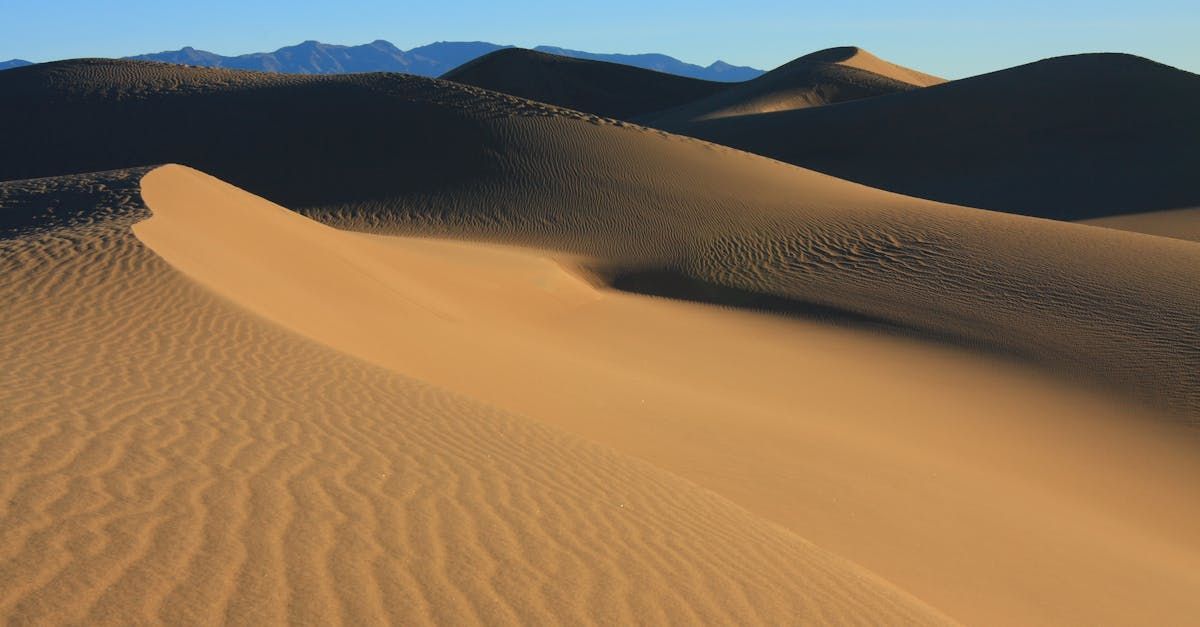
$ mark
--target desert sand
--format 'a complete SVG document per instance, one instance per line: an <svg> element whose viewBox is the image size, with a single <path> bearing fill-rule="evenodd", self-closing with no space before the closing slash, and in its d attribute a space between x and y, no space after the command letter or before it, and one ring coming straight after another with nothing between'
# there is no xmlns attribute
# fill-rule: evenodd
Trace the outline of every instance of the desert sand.
<svg viewBox="0 0 1200 627"><path fill-rule="evenodd" d="M194 283L141 243L129 226L148 216L138 197L139 171L4 184L5 210L45 215L50 199L67 194L71 211L47 228L4 239L3 400L3 537L0 547L0 614L15 622L110 624L420 623L597 623L854 621L939 622L939 614L875 576L695 484L605 447L374 366L293 333ZM258 232L274 243L255 250L284 253L304 243L305 224L292 233ZM182 225L156 225L154 218L144 223L153 240ZM219 221L240 207L230 205L207 215ZM184 218L167 208L162 221Z"/></svg>
<svg viewBox="0 0 1200 627"><path fill-rule="evenodd" d="M5 71L0 128L13 147L0 158L0 256L5 269L0 444L4 498L0 542L0 615L17 621L94 623L580 623L1165 624L1200 616L1196 422L1200 412L1200 246L1188 240L989 211L894 194L727 147L452 82L384 74L309 78L85 59ZM914 88L864 104L949 88Z"/></svg>

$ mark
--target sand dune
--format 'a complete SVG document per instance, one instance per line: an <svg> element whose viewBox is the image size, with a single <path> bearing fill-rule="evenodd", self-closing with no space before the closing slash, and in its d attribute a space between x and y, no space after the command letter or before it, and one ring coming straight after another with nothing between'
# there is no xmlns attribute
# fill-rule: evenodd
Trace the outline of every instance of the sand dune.
<svg viewBox="0 0 1200 627"><path fill-rule="evenodd" d="M585 260L556 258L553 253L456 242L373 236L335 231L191 170L169 166L147 175L142 192L155 216L134 226L135 234L169 263L219 294L295 332L399 372L465 393L597 441L665 468L864 565L950 615L970 623L1089 622L1160 622L1200 609L1191 598L1200 568L1200 543L1190 531L1200 506L1187 505L1199 466L1192 432L1153 426L1152 417L1130 406L1047 382L1002 362L886 336L598 290L571 270Z"/></svg>
<svg viewBox="0 0 1200 627"><path fill-rule="evenodd" d="M461 84L392 74L304 77L86 60L15 69L2 74L0 179L181 161L238 186L177 166L54 178L0 185L5 302L14 304L0 326L5 370L1 440L5 505L0 560L0 612L60 622L216 621L401 622L939 622L942 613L967 623L1166 623L1199 613L1195 432L1169 420L1200 417L1200 248L1193 242L954 206L885 192L729 148Z"/></svg>
<svg viewBox="0 0 1200 627"><path fill-rule="evenodd" d="M334 225L386 233L419 233L519 243L592 256L622 287L741 304L778 306L799 312L874 324L1007 354L1135 395L1191 417L1200 407L1200 313L1196 309L1200 252L1190 243L971 210L891 194L725 148L454 83L400 75L286 76L183 68L151 63L81 61L15 69L0 76L0 85L12 89L11 114L0 118L12 146L0 164L0 173L84 169L169 161L182 162ZM315 126L311 122L335 107L356 112Z"/></svg>
<svg viewBox="0 0 1200 627"><path fill-rule="evenodd" d="M593 114L646 123L665 128L697 120L816 106L912 89L945 81L884 61L859 48L847 47L819 51L793 61L752 80L739 83L712 83L614 64L570 58L521 49L498 50L448 73L441 78Z"/></svg>
<svg viewBox="0 0 1200 627"><path fill-rule="evenodd" d="M909 84L924 87L946 82L944 79L886 61L865 50L852 46L831 48L808 54L799 59L809 62L834 63L864 70Z"/></svg>
<svg viewBox="0 0 1200 627"><path fill-rule="evenodd" d="M627 119L680 105L727 89L729 84L689 78L618 64L555 55L526 49L513 48L496 51L465 64L445 74L440 78L608 117Z"/></svg>
<svg viewBox="0 0 1200 627"><path fill-rule="evenodd" d="M137 241L129 225L148 216L137 196L138 171L0 184L4 213L42 228L7 231L0 244L6 314L0 321L0 417L0 503L0 615L15 623L364 624L762 622L942 622L933 611L873 576L697 486L632 458L384 370L297 336L192 283ZM303 237L304 227L277 233L256 231L266 248L285 253Z"/></svg>
<svg viewBox="0 0 1200 627"><path fill-rule="evenodd" d="M744 82L716 94L684 104L676 108L643 116L636 121L675 132L688 134L692 124L699 121L808 108L910 90L944 81L885 61L864 50L853 47L841 47L816 52L799 58L750 81Z"/></svg>
<svg viewBox="0 0 1200 627"><path fill-rule="evenodd" d="M698 137L892 191L957 204L1035 216L1075 220L1144 211L1193 207L1200 203L1200 188L1193 183L1200 163L1200 124L1193 112L1200 107L1200 76L1129 55L1090 54L1056 58L932 87L843 105L659 125L670 131Z"/></svg>

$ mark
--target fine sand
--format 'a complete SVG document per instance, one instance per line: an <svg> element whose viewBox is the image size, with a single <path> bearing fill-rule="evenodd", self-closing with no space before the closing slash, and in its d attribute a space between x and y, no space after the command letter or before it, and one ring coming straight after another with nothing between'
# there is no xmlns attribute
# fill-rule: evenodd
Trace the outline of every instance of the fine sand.
<svg viewBox="0 0 1200 627"><path fill-rule="evenodd" d="M718 145L452 82L395 75L287 76L84 59L0 73L1 178L51 177L0 183L0 261L3 265L0 396L0 615L18 622L97 623L764 623L1172 624L1200 615L1196 421L1200 416L1200 245L1192 241L948 205L887 192ZM958 88L959 81L809 111L836 111ZM1058 217L1104 214L1088 195Z"/></svg>

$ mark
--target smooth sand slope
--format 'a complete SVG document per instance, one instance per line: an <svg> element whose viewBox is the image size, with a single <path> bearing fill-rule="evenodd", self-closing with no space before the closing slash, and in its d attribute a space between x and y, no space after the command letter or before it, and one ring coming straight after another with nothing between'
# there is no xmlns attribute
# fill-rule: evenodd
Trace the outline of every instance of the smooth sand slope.
<svg viewBox="0 0 1200 627"><path fill-rule="evenodd" d="M10 221L0 242L5 311L0 329L0 617L15 624L246 624L693 623L790 622L938 623L941 617L889 584L696 485L611 450L379 368L289 332L187 279L138 241L129 226L150 216L139 199L139 170L0 184L0 209ZM266 232L250 207L191 207L204 227L196 236L255 233L258 255L309 247L319 255L340 254L304 219L287 213ZM158 241L172 236L184 216L168 211L140 224ZM165 178L192 175L167 171L158 179L157 202L204 190ZM352 260L310 278L324 287L336 280L358 289ZM228 270L226 255L245 255L245 240L191 260Z"/></svg>
<svg viewBox="0 0 1200 627"><path fill-rule="evenodd" d="M1118 54L1088 54L1051 59L940 85L841 105L715 119L657 123L664 129L713 141L873 186L910 195L969 206L1044 217L1075 220L1144 211L1200 206L1200 191L1195 174L1200 165L1200 76L1137 57Z"/></svg>
<svg viewBox="0 0 1200 627"><path fill-rule="evenodd" d="M1200 412L1199 250L1192 243L966 209L895 195L725 148L454 83L392 74L308 77L182 68L161 64L106 61L76 61L21 68L0 75L0 85L11 93L0 121L11 147L0 159L0 174L35 174L171 161L197 166L232 183L332 224L385 233L419 233L520 243L591 256L622 287L737 304L753 304L878 325L1013 355L1070 376L1097 382L1193 418Z"/></svg>
<svg viewBox="0 0 1200 627"><path fill-rule="evenodd" d="M1194 431L1162 426L1134 407L1065 387L998 361L870 333L596 289L577 274L579 261L549 253L458 242L374 236L333 230L190 169L173 166L156 170L144 179L143 195L155 216L133 227L138 237L175 268L232 301L291 330L392 370L445 386L621 450L678 474L863 565L953 617L975 624L1051 623L1120 624L1171 622L1200 610L1192 591L1200 584L1200 539L1192 532L1200 513L1193 481L1200 467Z"/></svg>
<svg viewBox="0 0 1200 627"><path fill-rule="evenodd" d="M701 80L612 63L560 56L526 49L512 48L495 51L456 68L440 78L608 117L628 119L693 101L727 89L731 84Z"/></svg>
<svg viewBox="0 0 1200 627"><path fill-rule="evenodd" d="M707 97L690 102L670 110L661 111L640 117L635 121L676 132L689 129L691 124L699 121L808 108L906 91L944 82L944 80L887 62L858 47L839 47L819 51L798 58L763 75Z"/></svg>

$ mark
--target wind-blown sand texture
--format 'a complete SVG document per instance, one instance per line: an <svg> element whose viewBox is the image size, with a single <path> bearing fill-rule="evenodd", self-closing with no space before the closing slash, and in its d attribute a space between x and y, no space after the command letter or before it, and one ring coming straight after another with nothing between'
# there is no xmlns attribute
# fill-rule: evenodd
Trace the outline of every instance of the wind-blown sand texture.
<svg viewBox="0 0 1200 627"><path fill-rule="evenodd" d="M3 184L4 212L43 226L4 239L3 395L0 440L4 503L0 552L0 614L16 622L239 624L291 622L311 624L557 622L940 622L936 613L870 574L709 492L643 462L373 366L295 335L190 282L135 239L129 225L148 216L137 196L137 170ZM260 234L291 246L291 233Z"/></svg>
<svg viewBox="0 0 1200 627"><path fill-rule="evenodd" d="M156 217L133 227L137 235L171 264L227 298L304 335L384 366L519 412L650 461L729 498L868 567L939 608L969 621L1142 620L1152 615L1144 607L1094 598L1153 598L1162 621L1190 611L1200 544L1188 527L1200 508L1177 504L1194 491L1190 478L1200 467L1189 445L1192 433L1125 423L1130 415L1149 423L1151 417L1130 407L1055 387L1001 363L885 337L600 291L542 254L438 241L386 238L335 231L187 169L163 168L147 176L143 192ZM1140 511L1171 511L1174 515L1144 520ZM1121 469L1094 488L1102 473L1097 466ZM869 398L853 401L859 390L873 390ZM1151 583L1140 573L1160 573Z"/></svg>
<svg viewBox="0 0 1200 627"><path fill-rule="evenodd" d="M952 206L884 192L728 148L454 83L393 75L300 77L78 60L5 72L0 128L14 147L0 159L0 179L178 161L207 170L261 197L188 167L172 166L0 183L7 316L0 327L6 369L0 433L5 499L0 614L61 622L513 622L756 622L983 623L1168 623L1200 614L1196 431L1182 424L1200 417L1200 248L1194 242Z"/></svg>

